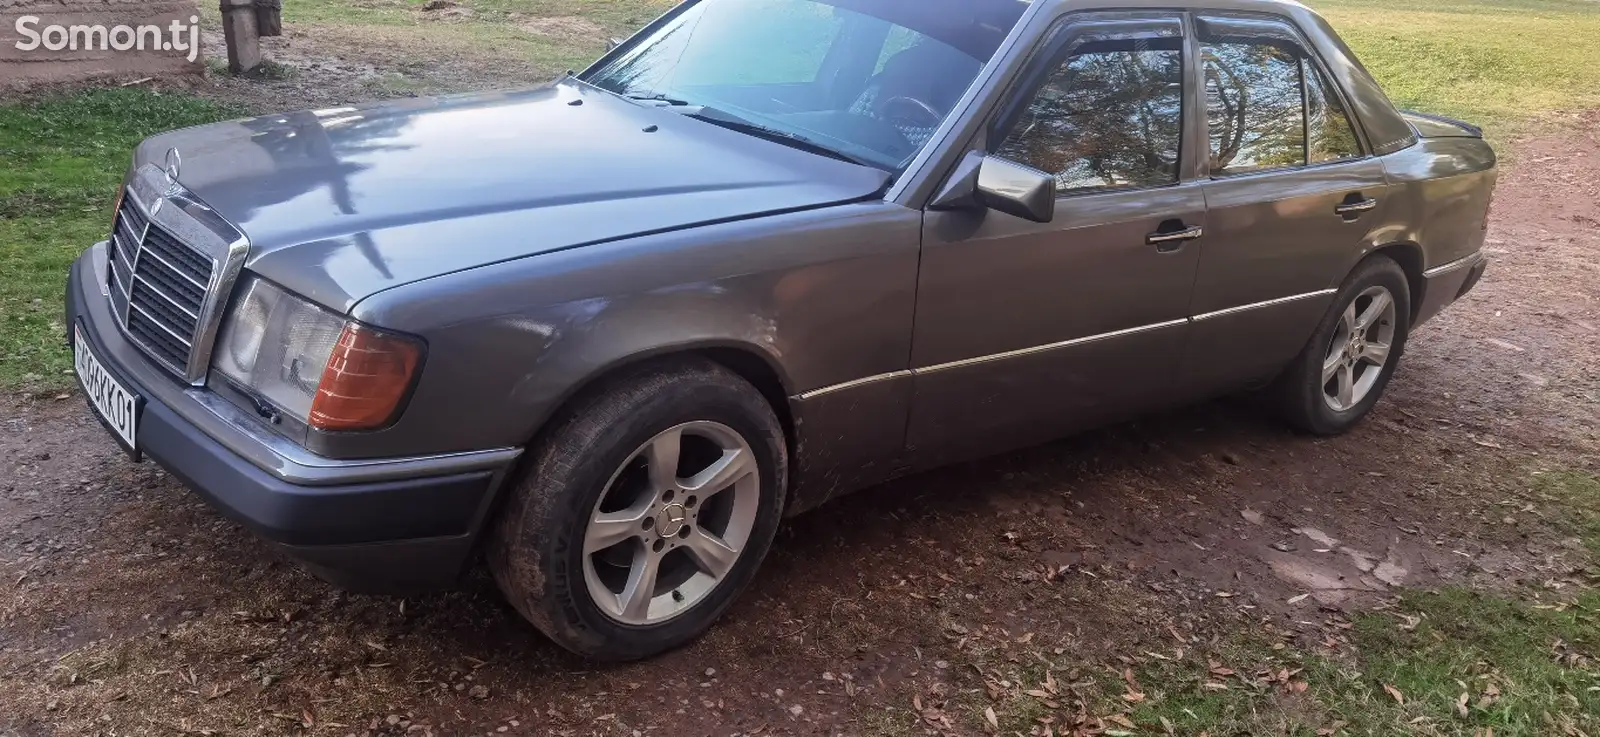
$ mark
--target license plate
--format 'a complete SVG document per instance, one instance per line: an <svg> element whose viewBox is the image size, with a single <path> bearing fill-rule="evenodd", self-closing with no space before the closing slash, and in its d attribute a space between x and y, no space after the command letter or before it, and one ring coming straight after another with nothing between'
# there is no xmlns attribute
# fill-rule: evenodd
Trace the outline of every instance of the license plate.
<svg viewBox="0 0 1600 737"><path fill-rule="evenodd" d="M103 366L84 337L78 325L74 325L74 361L75 371L89 402L105 425L124 445L129 452L137 454L137 429L140 398L117 381Z"/></svg>

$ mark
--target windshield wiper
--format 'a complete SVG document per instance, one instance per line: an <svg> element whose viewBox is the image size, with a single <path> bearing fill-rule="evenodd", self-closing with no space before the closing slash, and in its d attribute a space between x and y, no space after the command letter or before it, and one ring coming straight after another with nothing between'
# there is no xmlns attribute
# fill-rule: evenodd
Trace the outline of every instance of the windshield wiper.
<svg viewBox="0 0 1600 737"><path fill-rule="evenodd" d="M661 93L652 92L648 93L637 93L631 92L623 94L627 99L646 102L659 102L669 106L687 106L693 104L685 100L671 97Z"/></svg>
<svg viewBox="0 0 1600 737"><path fill-rule="evenodd" d="M622 95L628 99L643 102L657 102L673 108L683 108L676 111L687 116L726 128L809 152L864 166L883 168L867 160L839 151L802 135L766 126L730 112L666 95L658 92L629 92Z"/></svg>
<svg viewBox="0 0 1600 737"><path fill-rule="evenodd" d="M858 165L877 168L881 167L865 159L843 152L799 134L770 127L713 107L699 105L690 110L684 110L683 114L709 123L812 153L826 156Z"/></svg>

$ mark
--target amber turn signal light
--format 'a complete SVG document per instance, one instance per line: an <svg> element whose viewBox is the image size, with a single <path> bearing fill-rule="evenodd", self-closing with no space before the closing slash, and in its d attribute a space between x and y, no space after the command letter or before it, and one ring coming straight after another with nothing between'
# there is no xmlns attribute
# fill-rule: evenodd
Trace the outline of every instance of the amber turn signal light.
<svg viewBox="0 0 1600 737"><path fill-rule="evenodd" d="M347 323L329 357L309 412L309 424L316 429L327 431L353 431L378 429L392 423L407 397L422 359L423 347L414 339L384 332L354 323Z"/></svg>

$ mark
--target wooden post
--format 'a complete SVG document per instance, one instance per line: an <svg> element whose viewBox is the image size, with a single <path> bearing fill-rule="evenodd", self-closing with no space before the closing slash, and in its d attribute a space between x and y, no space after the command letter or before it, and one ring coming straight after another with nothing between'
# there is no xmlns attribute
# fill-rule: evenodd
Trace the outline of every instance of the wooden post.
<svg viewBox="0 0 1600 737"><path fill-rule="evenodd" d="M255 69L262 62L256 11L253 0L221 0L220 6L230 73L237 75L245 74Z"/></svg>
<svg viewBox="0 0 1600 737"><path fill-rule="evenodd" d="M257 26L259 37L274 37L282 35L282 24L281 20L282 0L254 0L257 16Z"/></svg>

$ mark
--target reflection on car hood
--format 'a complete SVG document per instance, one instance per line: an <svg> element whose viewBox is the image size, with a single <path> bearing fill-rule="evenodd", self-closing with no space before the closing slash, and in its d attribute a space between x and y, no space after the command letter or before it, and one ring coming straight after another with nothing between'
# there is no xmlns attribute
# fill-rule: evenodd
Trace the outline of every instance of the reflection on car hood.
<svg viewBox="0 0 1600 737"><path fill-rule="evenodd" d="M170 147L181 152L180 182L244 231L252 243L245 267L333 309L346 310L371 293L419 279L544 252L702 224L846 202L873 196L885 186L889 174L729 131L658 108L626 101L569 79L537 90L435 98L266 116L175 131L154 137L140 146L135 163L161 165Z"/></svg>

